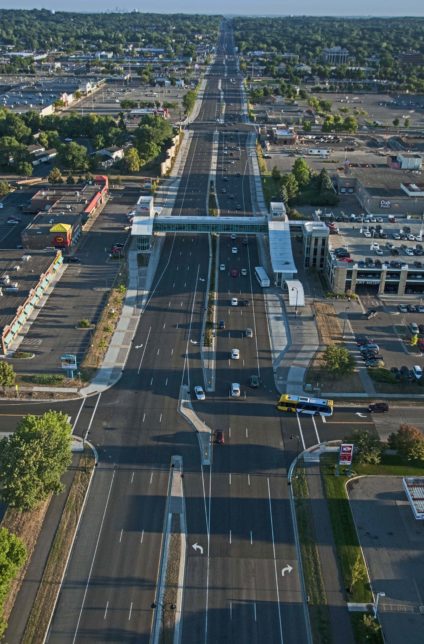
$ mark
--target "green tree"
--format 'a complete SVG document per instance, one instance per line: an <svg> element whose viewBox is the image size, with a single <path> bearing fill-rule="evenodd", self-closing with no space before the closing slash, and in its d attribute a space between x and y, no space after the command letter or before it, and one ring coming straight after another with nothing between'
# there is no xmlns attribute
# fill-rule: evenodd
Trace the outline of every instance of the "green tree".
<svg viewBox="0 0 424 644"><path fill-rule="evenodd" d="M4 634L7 624L3 617L3 610L5 601L7 597L12 582L25 562L27 557L26 549L21 540L17 536L10 532L5 528L0 528L0 637Z"/></svg>
<svg viewBox="0 0 424 644"><path fill-rule="evenodd" d="M396 117L392 122L394 127L398 127L400 123L399 118Z"/></svg>
<svg viewBox="0 0 424 644"><path fill-rule="evenodd" d="M8 182L3 180L0 180L0 197L2 198L8 194L9 194L10 190L10 186Z"/></svg>
<svg viewBox="0 0 424 644"><path fill-rule="evenodd" d="M295 176L291 173L287 173L282 179L282 187L284 187L287 193L287 197L289 201L293 201L298 196L299 192L299 186Z"/></svg>
<svg viewBox="0 0 424 644"><path fill-rule="evenodd" d="M3 389L4 392L8 387L12 387L15 383L16 376L12 365L2 360L0 363L0 385Z"/></svg>
<svg viewBox="0 0 424 644"><path fill-rule="evenodd" d="M356 457L359 463L378 464L381 460L382 447L378 438L365 431L357 431L350 437L346 439L346 442L350 442L354 444L356 449Z"/></svg>
<svg viewBox="0 0 424 644"><path fill-rule="evenodd" d="M408 117L404 119L403 127L408 128L410 125L410 118Z"/></svg>
<svg viewBox="0 0 424 644"><path fill-rule="evenodd" d="M14 433L0 442L0 488L3 501L9 505L24 510L29 510L47 498L51 493L56 494L60 493L63 489L61 477L71 462L71 428L67 415L60 412L49 411L40 416L28 415L22 419Z"/></svg>
<svg viewBox="0 0 424 644"><path fill-rule="evenodd" d="M367 572L362 557L361 552L358 552L357 556L353 565L351 572L351 578L349 590L351 594L352 593L354 586L358 583L367 581Z"/></svg>
<svg viewBox="0 0 424 644"><path fill-rule="evenodd" d="M347 375L353 372L354 366L354 359L348 349L341 345L332 344L334 345L328 345L323 355L323 360L325 367L334 377L338 376Z"/></svg>
<svg viewBox="0 0 424 644"><path fill-rule="evenodd" d="M31 177L33 173L33 167L31 163L27 161L21 161L17 163L16 164L16 169L17 173L26 177Z"/></svg>
<svg viewBox="0 0 424 644"><path fill-rule="evenodd" d="M59 168L57 167L53 167L48 176L48 182L54 184L63 183L63 180L61 172Z"/></svg>
<svg viewBox="0 0 424 644"><path fill-rule="evenodd" d="M278 166L274 166L272 169L271 175L272 177L275 181L279 181L282 179L282 175L280 170L276 167Z"/></svg>
<svg viewBox="0 0 424 644"><path fill-rule="evenodd" d="M345 130L350 133L355 133L358 129L358 123L355 117L353 116L346 116L343 122L343 126L342 129Z"/></svg>
<svg viewBox="0 0 424 644"><path fill-rule="evenodd" d="M409 424L401 424L398 432L390 434L388 438L388 444L391 449L397 450L400 455L409 461L416 460L420 460L424 459L424 436L417 427Z"/></svg>
<svg viewBox="0 0 424 644"><path fill-rule="evenodd" d="M69 185L75 185L75 180L73 175L71 174L73 173L69 173L67 177L66 182Z"/></svg>
<svg viewBox="0 0 424 644"><path fill-rule="evenodd" d="M89 167L88 160L87 149L83 146L73 141L69 143L60 146L58 156L60 163L66 168L73 172L85 171Z"/></svg>
<svg viewBox="0 0 424 644"><path fill-rule="evenodd" d="M300 157L295 160L293 165L292 172L297 182L300 189L301 189L307 186L310 180L311 175L310 170L307 163L305 159Z"/></svg>
<svg viewBox="0 0 424 644"><path fill-rule="evenodd" d="M140 171L141 165L141 160L138 152L136 148L132 147L125 150L123 162L126 170L131 173L136 173Z"/></svg>
<svg viewBox="0 0 424 644"><path fill-rule="evenodd" d="M196 92L192 90L189 90L184 96L182 101L185 112L187 115L190 114L194 107L196 99Z"/></svg>

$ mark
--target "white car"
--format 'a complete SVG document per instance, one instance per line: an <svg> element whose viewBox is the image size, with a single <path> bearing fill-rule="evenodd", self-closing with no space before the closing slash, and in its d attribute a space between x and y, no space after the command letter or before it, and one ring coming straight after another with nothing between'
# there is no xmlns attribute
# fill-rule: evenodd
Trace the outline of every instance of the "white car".
<svg viewBox="0 0 424 644"><path fill-rule="evenodd" d="M248 273L246 268L242 268L241 271L241 275L243 276L247 276Z"/></svg>
<svg viewBox="0 0 424 644"><path fill-rule="evenodd" d="M240 397L241 393L240 388L240 384L238 383L232 383L230 393L231 393L231 397Z"/></svg>
<svg viewBox="0 0 424 644"><path fill-rule="evenodd" d="M225 264L220 264L220 271L225 271L226 269Z"/></svg>
<svg viewBox="0 0 424 644"><path fill-rule="evenodd" d="M237 254L238 252L238 251L237 247L232 247L232 254Z"/></svg>
<svg viewBox="0 0 424 644"><path fill-rule="evenodd" d="M422 368L418 365L414 365L412 369L414 375L417 380L419 380L422 378L423 372Z"/></svg>
<svg viewBox="0 0 424 644"><path fill-rule="evenodd" d="M413 250L410 248L406 248L405 250L405 254L409 256L413 256L414 254Z"/></svg>
<svg viewBox="0 0 424 644"><path fill-rule="evenodd" d="M234 297L232 298L231 299L231 306L238 306L238 298Z"/></svg>
<svg viewBox="0 0 424 644"><path fill-rule="evenodd" d="M409 241L415 241L415 235L411 234L407 234L409 235L407 237Z"/></svg>
<svg viewBox="0 0 424 644"><path fill-rule="evenodd" d="M367 238L371 238L372 236L371 232L369 230L365 230L364 232L364 236Z"/></svg>
<svg viewBox="0 0 424 644"><path fill-rule="evenodd" d="M237 237L236 234L232 233L234 234L231 234L231 238L232 240L236 240Z"/></svg>
<svg viewBox="0 0 424 644"><path fill-rule="evenodd" d="M381 248L377 248L376 247L375 252L378 255L382 255L384 254L382 249Z"/></svg>
<svg viewBox="0 0 424 644"><path fill-rule="evenodd" d="M239 360L240 358L240 353L239 349L235 348L234 347L231 351L231 359Z"/></svg>
<svg viewBox="0 0 424 644"><path fill-rule="evenodd" d="M205 393L202 387L200 386L195 386L194 389L195 395L197 400L205 400Z"/></svg>

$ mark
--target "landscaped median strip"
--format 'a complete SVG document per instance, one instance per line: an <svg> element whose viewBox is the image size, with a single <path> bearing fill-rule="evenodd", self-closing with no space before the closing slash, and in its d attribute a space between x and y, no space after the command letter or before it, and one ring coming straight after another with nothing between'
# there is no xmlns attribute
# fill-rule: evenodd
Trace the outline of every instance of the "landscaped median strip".
<svg viewBox="0 0 424 644"><path fill-rule="evenodd" d="M95 468L95 455L85 442L85 448L80 458L77 471L74 476L56 533L46 564L40 584L25 629L21 644L41 644L45 641L65 573L75 537L83 511Z"/></svg>

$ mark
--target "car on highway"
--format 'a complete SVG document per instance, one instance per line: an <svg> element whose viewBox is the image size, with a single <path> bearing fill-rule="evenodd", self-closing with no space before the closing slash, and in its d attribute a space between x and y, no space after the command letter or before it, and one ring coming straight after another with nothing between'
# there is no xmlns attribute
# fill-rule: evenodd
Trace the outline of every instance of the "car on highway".
<svg viewBox="0 0 424 644"><path fill-rule="evenodd" d="M226 269L226 268L225 264L220 264L220 271L225 271Z"/></svg>
<svg viewBox="0 0 424 644"><path fill-rule="evenodd" d="M420 380L421 379L423 375L423 371L422 367L418 365L414 365L412 369L412 372L416 380Z"/></svg>
<svg viewBox="0 0 424 644"><path fill-rule="evenodd" d="M194 392L197 400L205 400L205 393L202 387L200 386L195 386L194 388Z"/></svg>
<svg viewBox="0 0 424 644"><path fill-rule="evenodd" d="M236 278L237 276L238 278L239 272L237 268L232 268L230 272L231 276L232 277Z"/></svg>
<svg viewBox="0 0 424 644"><path fill-rule="evenodd" d="M235 348L231 349L231 355L230 353L231 359L238 360L240 359L240 353L239 349Z"/></svg>
<svg viewBox="0 0 424 644"><path fill-rule="evenodd" d="M240 386L240 384L235 382L233 383L231 383L231 387L230 392L231 397L235 397L236 398L240 397L241 393Z"/></svg>
<svg viewBox="0 0 424 644"><path fill-rule="evenodd" d="M248 273L246 268L242 268L241 271L241 275L243 276L247 276Z"/></svg>
<svg viewBox="0 0 424 644"><path fill-rule="evenodd" d="M250 301L246 299L244 299L239 301L240 306L248 306L250 305Z"/></svg>
<svg viewBox="0 0 424 644"><path fill-rule="evenodd" d="M388 403L384 402L376 402L374 403L370 403L368 406L368 410L369 412L378 413L384 413L389 411L389 407Z"/></svg>
<svg viewBox="0 0 424 644"><path fill-rule="evenodd" d="M231 238L232 240L236 240L237 238L236 234L232 233L234 234L231 234Z"/></svg>
<svg viewBox="0 0 424 644"><path fill-rule="evenodd" d="M218 328L221 329L225 329L225 322L224 320L220 320L218 324Z"/></svg>
<svg viewBox="0 0 424 644"><path fill-rule="evenodd" d="M9 217L6 222L9 225L16 225L20 223L21 223L21 219L13 217Z"/></svg>
<svg viewBox="0 0 424 644"><path fill-rule="evenodd" d="M231 306L238 306L238 298L234 297L232 298L231 299Z"/></svg>
<svg viewBox="0 0 424 644"><path fill-rule="evenodd" d="M238 252L238 248L236 247L232 247L232 254L237 254Z"/></svg>
<svg viewBox="0 0 424 644"><path fill-rule="evenodd" d="M215 442L218 444L224 444L225 440L223 431L218 430L215 434Z"/></svg>
<svg viewBox="0 0 424 644"><path fill-rule="evenodd" d="M249 379L249 386L252 388L258 388L260 385L260 379L258 375L254 374L252 374Z"/></svg>
<svg viewBox="0 0 424 644"><path fill-rule="evenodd" d="M248 239L246 238L244 238L242 242L243 245L246 246L248 245Z"/></svg>
<svg viewBox="0 0 424 644"><path fill-rule="evenodd" d="M253 332L252 328L248 328L250 327L246 328L245 334L247 338L253 338Z"/></svg>

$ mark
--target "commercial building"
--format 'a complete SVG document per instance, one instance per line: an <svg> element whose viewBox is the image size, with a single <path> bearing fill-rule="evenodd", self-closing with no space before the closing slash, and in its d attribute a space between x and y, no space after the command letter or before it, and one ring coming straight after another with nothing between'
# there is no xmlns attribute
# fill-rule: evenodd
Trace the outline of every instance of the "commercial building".
<svg viewBox="0 0 424 644"><path fill-rule="evenodd" d="M97 176L94 184L87 184L81 189L65 187L39 190L33 197L26 210L29 213L37 213L21 234L22 243L25 249L38 250L51 247L63 250L65 253L77 245L82 233L82 228L85 222L106 202L108 191L108 178L104 176Z"/></svg>
<svg viewBox="0 0 424 644"><path fill-rule="evenodd" d="M18 335L54 278L63 261L61 252L44 253L36 252L30 254L17 251L2 250L0 257L0 354L5 355Z"/></svg>
<svg viewBox="0 0 424 644"><path fill-rule="evenodd" d="M394 155L388 157L388 166L392 168L406 170L416 171L420 171L422 166L422 159L421 155L417 154L405 153Z"/></svg>
<svg viewBox="0 0 424 644"><path fill-rule="evenodd" d="M347 64L349 60L349 51L345 48L338 46L328 48L324 48L322 54L322 59L324 63L331 65L338 65Z"/></svg>

